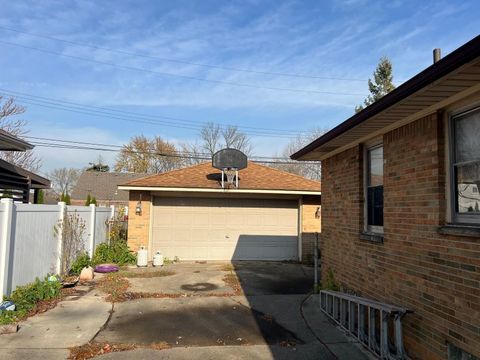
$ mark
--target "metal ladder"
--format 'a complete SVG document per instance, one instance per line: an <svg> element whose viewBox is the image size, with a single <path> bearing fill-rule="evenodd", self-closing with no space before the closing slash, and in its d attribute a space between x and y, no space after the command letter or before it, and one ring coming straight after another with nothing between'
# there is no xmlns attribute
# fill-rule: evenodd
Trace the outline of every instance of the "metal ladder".
<svg viewBox="0 0 480 360"><path fill-rule="evenodd" d="M364 298L335 291L323 290L319 293L320 299L320 306L322 311L350 334L358 339L360 343L377 356L382 359L408 359L403 346L402 325L401 321L404 315L412 311L403 308L374 301Z"/></svg>

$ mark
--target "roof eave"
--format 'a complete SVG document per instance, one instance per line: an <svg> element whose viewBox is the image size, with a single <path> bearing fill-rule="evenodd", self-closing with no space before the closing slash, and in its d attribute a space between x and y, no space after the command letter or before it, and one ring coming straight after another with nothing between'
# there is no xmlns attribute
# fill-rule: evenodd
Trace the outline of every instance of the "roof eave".
<svg viewBox="0 0 480 360"><path fill-rule="evenodd" d="M0 136L0 150L5 151L21 151L32 150L35 146L5 131L1 131Z"/></svg>
<svg viewBox="0 0 480 360"><path fill-rule="evenodd" d="M228 193L251 194L266 194L289 195L321 195L321 191L309 190L294 190L272 189L240 189L206 188L198 188L176 187L169 187L147 186L130 186L118 186L118 190L137 191L169 192L187 192L210 193Z"/></svg>

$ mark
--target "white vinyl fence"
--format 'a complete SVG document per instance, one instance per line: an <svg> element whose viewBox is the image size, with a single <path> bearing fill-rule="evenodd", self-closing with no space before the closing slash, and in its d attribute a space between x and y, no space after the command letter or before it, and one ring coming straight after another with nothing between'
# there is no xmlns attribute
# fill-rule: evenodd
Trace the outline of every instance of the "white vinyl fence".
<svg viewBox="0 0 480 360"><path fill-rule="evenodd" d="M23 204L18 204L9 199L1 199L0 206L0 302L4 295L8 295L18 286L24 285L49 274L58 274L61 268L62 248L62 230L58 231L59 226L66 215L75 214L84 221L85 229L82 241L84 250L92 256L97 245L108 240L108 221L112 218L113 209L104 207L86 206L66 206L64 202L57 205Z"/></svg>

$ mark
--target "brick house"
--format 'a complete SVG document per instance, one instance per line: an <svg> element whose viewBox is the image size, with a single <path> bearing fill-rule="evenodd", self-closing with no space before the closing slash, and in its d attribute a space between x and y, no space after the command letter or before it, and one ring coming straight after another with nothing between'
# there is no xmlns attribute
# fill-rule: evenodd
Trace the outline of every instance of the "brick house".
<svg viewBox="0 0 480 360"><path fill-rule="evenodd" d="M418 74L375 103L356 114L293 155L294 160L322 160L322 235L321 248L323 281L330 269L343 290L353 292L361 296L414 310L404 318L404 340L407 352L413 359L476 359L480 357L480 68L480 36L472 40Z"/></svg>
<svg viewBox="0 0 480 360"><path fill-rule="evenodd" d="M321 200L321 183L252 162L248 162L247 168L239 170L239 188L221 188L221 171L214 168L210 162L130 181L121 185L118 189L129 191L128 244L132 250L137 251L141 245L149 249L149 260L157 250L170 259L178 257L182 260L294 260L312 261L314 233L320 231L320 220L315 216ZM142 211L136 211L139 205Z"/></svg>

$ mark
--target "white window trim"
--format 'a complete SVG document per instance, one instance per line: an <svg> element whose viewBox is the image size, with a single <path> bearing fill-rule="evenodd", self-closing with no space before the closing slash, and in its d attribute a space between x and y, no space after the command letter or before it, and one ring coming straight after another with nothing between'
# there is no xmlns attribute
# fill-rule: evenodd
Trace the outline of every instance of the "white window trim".
<svg viewBox="0 0 480 360"><path fill-rule="evenodd" d="M384 230L383 226L368 225L368 177L368 151L375 148L379 147L383 147L383 136L369 141L363 144L363 193L364 207L363 211L364 225L363 231L369 233L382 235L384 234Z"/></svg>
<svg viewBox="0 0 480 360"><path fill-rule="evenodd" d="M446 132L447 146L446 145L447 157L446 161L447 171L447 175L446 179L447 185L447 222L460 225L476 226L480 226L480 215L459 214L456 210L456 187L453 164L455 147L454 126L455 117L456 118L467 113L480 110L480 103L477 102L466 107L449 112L447 116Z"/></svg>

